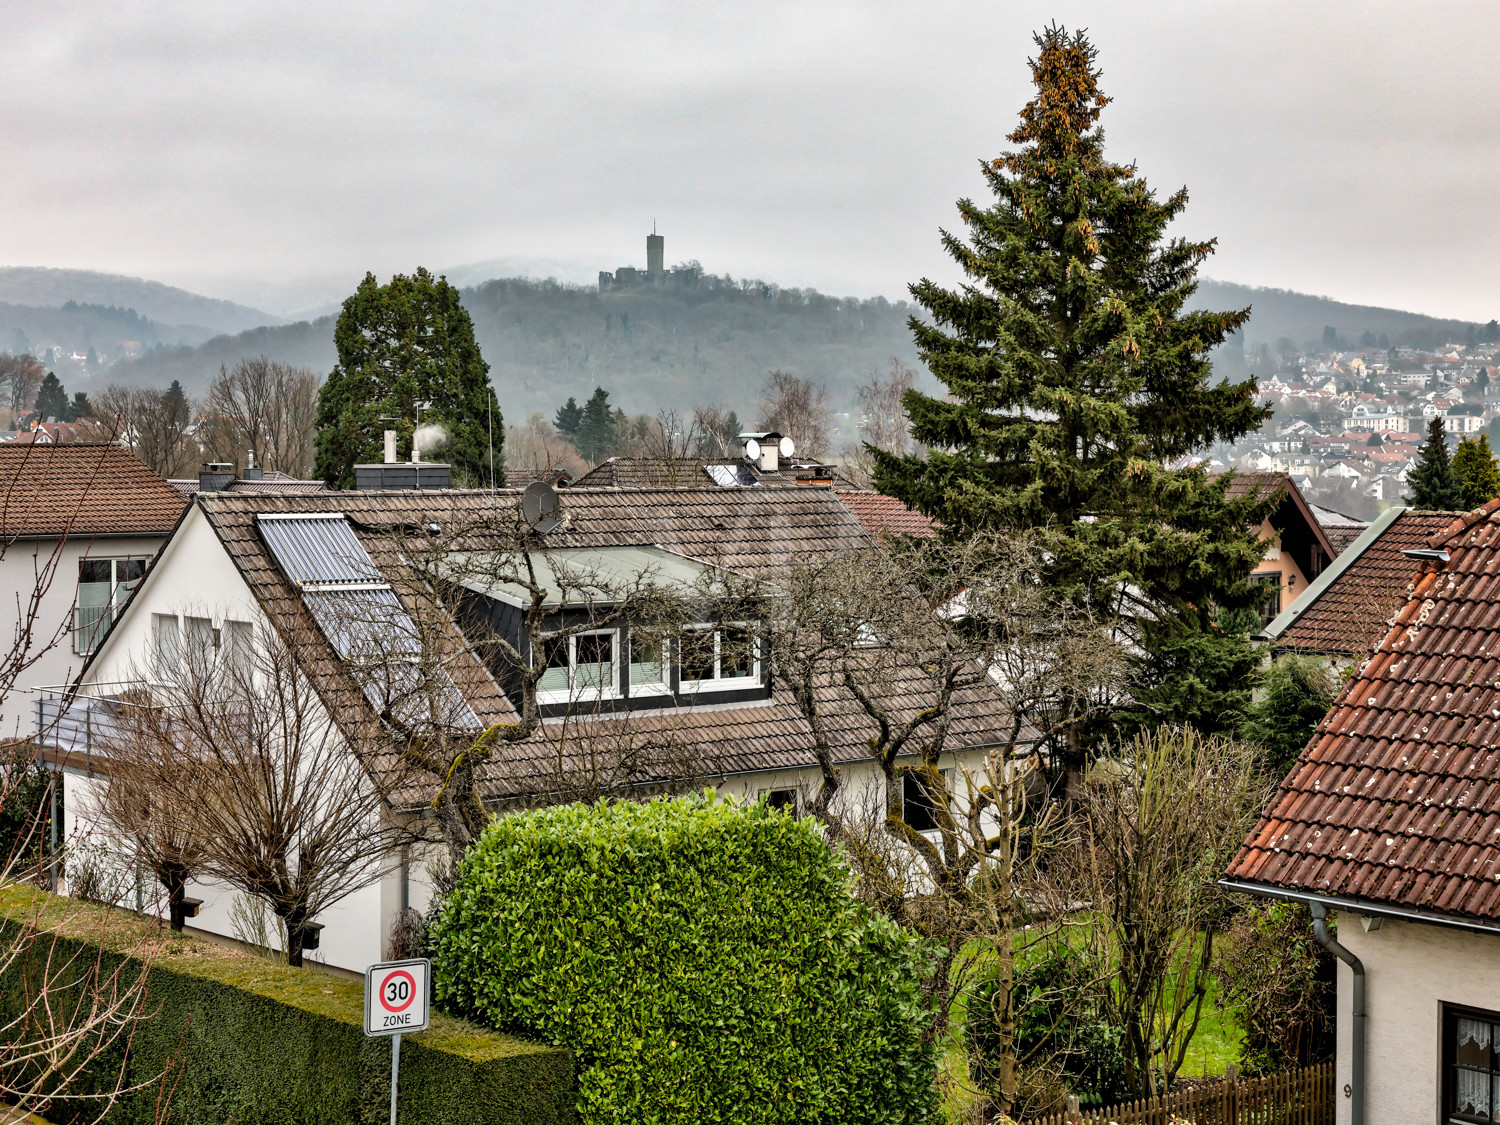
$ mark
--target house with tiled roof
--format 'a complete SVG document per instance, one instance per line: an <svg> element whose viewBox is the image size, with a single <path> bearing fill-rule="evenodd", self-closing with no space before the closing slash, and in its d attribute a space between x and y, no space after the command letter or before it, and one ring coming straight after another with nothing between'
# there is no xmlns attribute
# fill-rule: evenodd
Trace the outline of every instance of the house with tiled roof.
<svg viewBox="0 0 1500 1125"><path fill-rule="evenodd" d="M22 654L12 693L0 703L0 737L12 737L29 729L29 711L40 688L68 683L104 636L125 599L178 522L188 501L132 454L115 444L26 442L0 444L0 606L0 634Z"/></svg>
<svg viewBox="0 0 1500 1125"><path fill-rule="evenodd" d="M937 534L938 526L931 518L915 510L899 499L871 490L856 491L838 491L838 498L855 516L868 534L878 541L888 537L911 536L918 538L931 538Z"/></svg>
<svg viewBox="0 0 1500 1125"><path fill-rule="evenodd" d="M1269 622L1319 575L1337 553L1312 508L1288 473L1254 473L1236 472L1227 491L1231 499L1251 494L1280 497L1279 503L1260 529L1267 546L1263 558L1250 577L1251 583L1264 588L1265 594L1260 609L1263 622Z"/></svg>
<svg viewBox="0 0 1500 1125"><path fill-rule="evenodd" d="M374 647L399 650L407 620L431 621L448 641L439 691L474 735L534 704L542 725L476 768L479 796L494 810L554 799L560 764L596 745L642 747L617 795L647 794L685 782L794 805L820 778L813 731L786 684L771 678L767 643L751 606L732 620L684 624L666 637L634 618L582 622L587 628L557 645L549 638L579 610L563 595L570 574L641 576L684 589L719 575L736 581L768 578L797 565L876 545L856 514L830 488L601 488L576 485L554 494L561 508L528 550L541 591L546 668L530 696L515 669L482 642L491 635L510 638L519 651L536 652L517 581L462 566L494 548L475 527L515 526L524 495L514 490L353 491L305 495L200 492L69 698L52 702L43 739L45 760L68 775L68 836L89 832L88 811L106 782L108 714L123 703L120 686L161 654L181 654L270 627L296 645L296 657L334 723L352 743L397 711L386 680L370 675L365 655L352 650L358 630L340 623L339 604L379 604L385 617ZM414 853L380 882L358 891L321 917L319 957L354 971L382 957L390 921L401 907L427 905L425 856ZM853 702L830 697L822 706L822 729L850 794L884 782L866 750L875 727ZM975 765L1006 736L998 696L977 687L963 689L947 733L945 763ZM368 766L394 817L419 817L431 806L441 778L410 769L390 770L377 755ZM918 669L884 671L880 691L896 722L930 706ZM192 891L203 903L194 925L211 933L233 934L233 894L206 881ZM424 594L435 568L462 591L459 611Z"/></svg>
<svg viewBox="0 0 1500 1125"><path fill-rule="evenodd" d="M1372 544L1391 534L1389 546L1370 561L1366 582L1346 582L1344 612L1363 623L1340 632L1336 604L1303 614L1281 636L1303 630L1303 644L1355 648L1362 628L1380 614L1392 584L1400 584L1392 617L1371 636L1364 656L1226 871L1223 885L1234 891L1309 904L1324 942L1340 960L1338 992L1340 1120L1392 1125L1421 1121L1493 1122L1500 1103L1500 714L1500 499L1470 513L1402 516L1371 528ZM1379 605L1359 604L1373 584ZM1336 934L1327 931L1325 919L1337 920Z"/></svg>

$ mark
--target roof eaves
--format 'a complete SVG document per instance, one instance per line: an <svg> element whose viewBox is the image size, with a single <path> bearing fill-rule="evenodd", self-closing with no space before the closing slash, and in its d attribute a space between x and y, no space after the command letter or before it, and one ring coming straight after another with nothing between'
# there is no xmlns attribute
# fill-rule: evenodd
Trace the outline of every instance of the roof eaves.
<svg viewBox="0 0 1500 1125"><path fill-rule="evenodd" d="M1476 919L1407 907L1401 907L1370 900L1324 894L1247 880L1240 880L1223 877L1216 884L1229 892L1309 904L1316 903L1336 909L1372 916L1466 930L1479 933L1500 934L1500 922L1487 922Z"/></svg>
<svg viewBox="0 0 1500 1125"><path fill-rule="evenodd" d="M1407 508L1396 506L1386 510L1374 521L1309 584L1292 604L1269 623L1264 630L1254 636L1254 640L1274 643L1304 613L1315 604L1332 584L1343 575Z"/></svg>

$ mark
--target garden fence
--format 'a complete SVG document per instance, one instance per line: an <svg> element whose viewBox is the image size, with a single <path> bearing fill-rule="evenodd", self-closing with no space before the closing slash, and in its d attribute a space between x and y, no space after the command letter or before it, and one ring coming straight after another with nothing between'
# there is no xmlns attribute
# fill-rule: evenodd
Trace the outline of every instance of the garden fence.
<svg viewBox="0 0 1500 1125"><path fill-rule="evenodd" d="M1166 1095L1144 1098L1110 1107L1067 1111L1027 1121L1027 1125L1167 1125L1175 1116L1198 1125L1335 1125L1335 1065L1330 1062L1255 1078L1237 1078L1232 1070L1222 1081L1194 1086Z"/></svg>

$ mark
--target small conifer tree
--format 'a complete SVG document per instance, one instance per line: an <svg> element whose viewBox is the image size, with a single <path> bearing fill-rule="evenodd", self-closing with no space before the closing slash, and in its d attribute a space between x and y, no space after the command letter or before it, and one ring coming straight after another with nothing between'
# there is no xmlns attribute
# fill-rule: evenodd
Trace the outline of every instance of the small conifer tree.
<svg viewBox="0 0 1500 1125"><path fill-rule="evenodd" d="M554 420L554 424L557 431L567 437L572 438L576 436L582 419L583 410L578 406L574 397L570 396L564 405L557 410Z"/></svg>
<svg viewBox="0 0 1500 1125"><path fill-rule="evenodd" d="M1457 510L1463 506L1462 492L1450 459L1442 418L1435 415L1429 423L1426 439L1421 448L1418 464L1408 475L1408 487L1410 491L1407 502L1411 507L1427 510Z"/></svg>
<svg viewBox="0 0 1500 1125"><path fill-rule="evenodd" d="M1465 510L1482 506L1500 494L1500 474L1486 434L1480 433L1477 439L1462 438L1452 460L1452 470L1459 486L1460 504Z"/></svg>

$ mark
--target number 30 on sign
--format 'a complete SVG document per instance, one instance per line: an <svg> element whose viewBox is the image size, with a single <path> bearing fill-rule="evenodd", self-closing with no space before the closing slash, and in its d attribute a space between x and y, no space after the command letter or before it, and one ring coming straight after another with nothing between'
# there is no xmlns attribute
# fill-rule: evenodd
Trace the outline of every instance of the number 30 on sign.
<svg viewBox="0 0 1500 1125"><path fill-rule="evenodd" d="M383 1036L425 1030L429 1023L429 997L430 961L426 959L413 959L372 965L367 968L365 994L365 1032L367 1036Z"/></svg>

